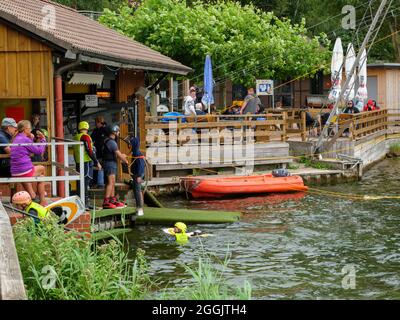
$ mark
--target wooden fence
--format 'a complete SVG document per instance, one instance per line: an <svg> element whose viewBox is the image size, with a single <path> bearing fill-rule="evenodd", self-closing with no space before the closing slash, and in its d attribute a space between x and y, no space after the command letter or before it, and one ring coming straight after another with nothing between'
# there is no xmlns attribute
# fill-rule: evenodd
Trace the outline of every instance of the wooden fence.
<svg viewBox="0 0 400 320"><path fill-rule="evenodd" d="M175 144L182 145L194 140L203 139L217 139L220 144L230 143L231 137L243 139L249 134L249 130L253 130L252 135L255 139L255 142L267 142L273 140L287 141L290 135L299 134L304 142L306 138L306 121L305 112L299 109L289 109L284 111L276 110L268 110L263 114L253 115L249 114L243 115L205 115L195 117L193 116L168 116L146 117L146 139L147 145L154 145L154 143Z"/></svg>
<svg viewBox="0 0 400 320"><path fill-rule="evenodd" d="M12 229L8 215L0 200L0 300L25 300L27 299L21 271L14 241Z"/></svg>

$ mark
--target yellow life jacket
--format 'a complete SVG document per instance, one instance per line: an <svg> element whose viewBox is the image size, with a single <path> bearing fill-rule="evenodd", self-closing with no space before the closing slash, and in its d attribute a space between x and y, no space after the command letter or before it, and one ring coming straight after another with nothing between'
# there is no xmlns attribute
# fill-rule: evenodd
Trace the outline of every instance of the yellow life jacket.
<svg viewBox="0 0 400 320"><path fill-rule="evenodd" d="M76 163L80 163L80 157L79 155L80 147L79 145L75 145L73 146L74 154L74 158ZM74 140L77 141L82 141L80 140L83 135L87 135L89 137L92 147L93 145L92 141L91 136L85 133L79 133L74 136ZM83 158L85 163L88 162L92 161L92 160L87 152L85 146L84 149L84 154Z"/></svg>
<svg viewBox="0 0 400 320"><path fill-rule="evenodd" d="M34 210L36 212L37 216L40 220L45 219L48 215L50 211L44 208L44 207L37 203L33 201L30 204L25 210L28 214L30 210Z"/></svg>
<svg viewBox="0 0 400 320"><path fill-rule="evenodd" d="M184 244L188 242L188 238L189 238L187 234L183 232L181 233L175 233L176 242L180 244Z"/></svg>

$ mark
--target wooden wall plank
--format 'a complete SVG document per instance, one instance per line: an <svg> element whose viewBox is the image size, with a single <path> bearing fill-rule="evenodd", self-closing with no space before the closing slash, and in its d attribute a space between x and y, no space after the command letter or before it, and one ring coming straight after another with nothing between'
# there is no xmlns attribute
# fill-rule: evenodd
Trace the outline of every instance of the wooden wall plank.
<svg viewBox="0 0 400 320"><path fill-rule="evenodd" d="M10 28L8 28L7 31L7 51L14 52L18 51L18 32Z"/></svg>
<svg viewBox="0 0 400 320"><path fill-rule="evenodd" d="M4 25L0 24L0 52L8 50L7 49L7 29Z"/></svg>
<svg viewBox="0 0 400 320"><path fill-rule="evenodd" d="M3 75L7 75L7 65L6 61L7 55L4 53L0 52L0 93L0 97L8 95L7 94L7 77Z"/></svg>

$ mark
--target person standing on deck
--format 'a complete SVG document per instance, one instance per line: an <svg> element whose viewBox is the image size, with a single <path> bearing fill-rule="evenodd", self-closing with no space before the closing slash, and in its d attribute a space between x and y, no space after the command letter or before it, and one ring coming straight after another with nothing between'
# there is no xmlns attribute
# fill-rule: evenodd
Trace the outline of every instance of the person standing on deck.
<svg viewBox="0 0 400 320"><path fill-rule="evenodd" d="M103 161L102 160L103 154L102 156L104 142L107 137L106 124L103 116L100 116L96 117L95 122L96 127L93 131L91 135L92 140L93 140L96 151L96 156L99 162ZM93 177L94 179L94 183L92 184L96 184L98 188L104 188L105 184L104 179L104 171L102 170L96 170L98 171L94 171Z"/></svg>
<svg viewBox="0 0 400 320"><path fill-rule="evenodd" d="M187 116L197 116L196 109L195 110L196 94L196 89L195 87L191 87L190 90L189 95L185 97L184 102L184 115Z"/></svg>
<svg viewBox="0 0 400 320"><path fill-rule="evenodd" d="M249 87L247 92L247 96L245 97L243 105L241 107L240 114L244 114L248 113L255 114L259 113L262 107L262 105L261 101L257 95L256 95L253 87Z"/></svg>
<svg viewBox="0 0 400 320"><path fill-rule="evenodd" d="M140 150L140 141L138 137L133 137L130 142L132 147L132 152L133 162L131 168L131 172L133 183L133 190L136 203L137 213L138 216L143 216L144 214L143 210L144 202L143 194L141 190L141 186L144 178L145 172L145 161L143 156Z"/></svg>
<svg viewBox="0 0 400 320"><path fill-rule="evenodd" d="M17 132L17 124L15 120L11 118L4 118L1 123L0 138L0 144L10 144L13 138ZM10 147L4 146L0 148L0 155L2 155L6 158L0 158L0 177L11 177L10 164L10 159L6 157L11 153Z"/></svg>
<svg viewBox="0 0 400 320"><path fill-rule="evenodd" d="M94 152L92 139L88 133L89 129L89 123L85 121L81 121L78 126L78 133L74 137L74 141L79 141L84 143L84 152L83 159L84 165L85 203L88 209L92 209L92 206L89 205L89 184L92 179L93 175L93 166L96 166L100 170L102 169L101 165L98 161ZM79 173L80 169L80 145L74 145L74 157L76 164L76 169ZM80 184L78 184L78 194L80 194Z"/></svg>
<svg viewBox="0 0 400 320"><path fill-rule="evenodd" d="M127 155L123 154L119 149L116 140L120 133L120 128L116 125L111 128L107 127L107 137L104 142L103 153L103 159L104 173L106 178L106 182L105 195L103 205L103 209L109 209L124 208L125 204L119 201L115 195L115 187L117 171L117 159L120 159L122 163L128 164Z"/></svg>

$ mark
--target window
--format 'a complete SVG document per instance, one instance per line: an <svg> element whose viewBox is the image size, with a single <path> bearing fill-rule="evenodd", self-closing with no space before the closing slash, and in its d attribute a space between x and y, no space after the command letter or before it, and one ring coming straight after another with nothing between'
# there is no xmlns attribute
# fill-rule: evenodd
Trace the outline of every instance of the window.
<svg viewBox="0 0 400 320"><path fill-rule="evenodd" d="M311 77L311 94L319 94L319 95L323 94L323 75L322 71L318 71L312 79Z"/></svg>

